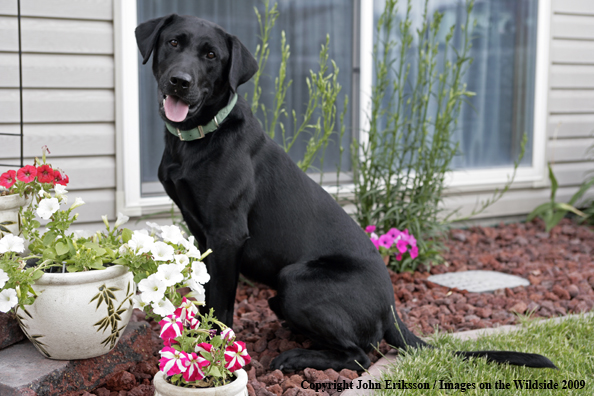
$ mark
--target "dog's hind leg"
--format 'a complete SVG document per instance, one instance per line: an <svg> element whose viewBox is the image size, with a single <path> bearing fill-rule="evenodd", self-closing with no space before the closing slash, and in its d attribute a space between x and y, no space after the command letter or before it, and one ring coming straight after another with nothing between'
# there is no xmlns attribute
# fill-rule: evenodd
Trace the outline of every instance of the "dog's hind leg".
<svg viewBox="0 0 594 396"><path fill-rule="evenodd" d="M278 293L276 297L270 300L269 304L279 317L283 318L290 329L311 339L318 350L296 349L281 353L271 364L272 368L287 371L294 371L308 367L319 369L331 368L338 370L345 368L356 370L369 367L370 362L366 353L383 338L389 308L385 289L389 287L388 293L393 293L391 284L384 285L372 276L362 276L360 267L347 258L325 258L309 262L293 264L283 268L279 276Z"/></svg>

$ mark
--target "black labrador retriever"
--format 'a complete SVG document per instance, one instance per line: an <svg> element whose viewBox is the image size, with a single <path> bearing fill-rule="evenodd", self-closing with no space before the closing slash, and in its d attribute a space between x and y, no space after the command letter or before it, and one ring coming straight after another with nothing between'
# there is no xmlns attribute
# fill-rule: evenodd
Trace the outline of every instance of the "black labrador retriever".
<svg viewBox="0 0 594 396"><path fill-rule="evenodd" d="M277 290L277 295L269 300L270 307L291 330L309 337L315 344L315 349L294 349L281 353L271 364L272 368L293 371L309 367L319 369L359 369L371 365L367 354L381 339L398 348L428 346L408 329L395 312L394 292L385 264L366 234L322 188L301 171L277 144L267 136L245 100L236 94L237 87L249 80L258 69L257 62L240 41L217 25L196 17L174 14L140 23L135 32L138 46L145 64L153 54L152 67L160 95L159 112L167 124L166 143L158 175L167 193L177 205L201 249L211 248L214 252L205 261L212 280L206 285L206 303L225 324L232 325L235 295L239 273ZM555 367L550 360L540 355L511 352L457 352L464 356L482 356L492 361L537 367Z"/></svg>

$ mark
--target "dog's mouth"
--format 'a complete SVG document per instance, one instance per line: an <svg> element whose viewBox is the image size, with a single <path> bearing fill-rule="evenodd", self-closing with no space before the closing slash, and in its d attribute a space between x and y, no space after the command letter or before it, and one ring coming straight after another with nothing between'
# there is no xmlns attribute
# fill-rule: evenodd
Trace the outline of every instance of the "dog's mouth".
<svg viewBox="0 0 594 396"><path fill-rule="evenodd" d="M164 95L163 102L163 108L166 116L170 121L175 122L180 122L184 121L187 117L189 112L196 109L197 105L191 105L185 102L181 99L174 95Z"/></svg>

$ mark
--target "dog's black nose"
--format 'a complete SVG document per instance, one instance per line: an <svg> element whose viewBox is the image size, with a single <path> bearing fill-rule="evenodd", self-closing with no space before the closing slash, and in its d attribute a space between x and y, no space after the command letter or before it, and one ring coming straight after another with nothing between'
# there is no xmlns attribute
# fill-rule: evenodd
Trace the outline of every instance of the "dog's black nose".
<svg viewBox="0 0 594 396"><path fill-rule="evenodd" d="M175 74L170 77L170 84L177 88L179 88L186 89L190 87L190 84L192 79L190 75L189 74L180 72Z"/></svg>

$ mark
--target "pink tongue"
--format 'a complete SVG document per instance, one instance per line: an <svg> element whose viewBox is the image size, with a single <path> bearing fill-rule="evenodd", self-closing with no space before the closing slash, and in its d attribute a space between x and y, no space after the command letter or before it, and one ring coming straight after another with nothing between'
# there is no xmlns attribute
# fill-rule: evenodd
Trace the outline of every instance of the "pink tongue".
<svg viewBox="0 0 594 396"><path fill-rule="evenodd" d="M186 118L189 108L188 104L187 104L178 98L170 95L168 95L165 100L164 105L165 114L168 119L174 122L182 122Z"/></svg>

